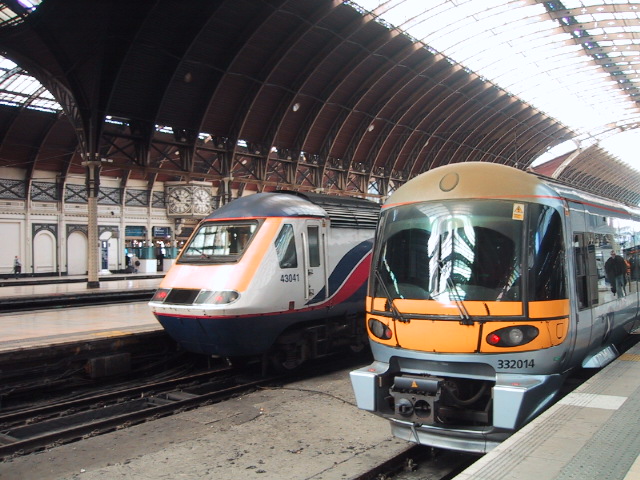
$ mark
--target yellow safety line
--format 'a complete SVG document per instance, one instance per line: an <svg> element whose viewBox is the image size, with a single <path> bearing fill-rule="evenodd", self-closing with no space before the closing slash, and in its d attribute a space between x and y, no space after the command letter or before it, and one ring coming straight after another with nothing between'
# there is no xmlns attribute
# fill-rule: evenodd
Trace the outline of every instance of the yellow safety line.
<svg viewBox="0 0 640 480"><path fill-rule="evenodd" d="M625 353L620 356L620 360L631 361L640 361L640 354L633 354Z"/></svg>

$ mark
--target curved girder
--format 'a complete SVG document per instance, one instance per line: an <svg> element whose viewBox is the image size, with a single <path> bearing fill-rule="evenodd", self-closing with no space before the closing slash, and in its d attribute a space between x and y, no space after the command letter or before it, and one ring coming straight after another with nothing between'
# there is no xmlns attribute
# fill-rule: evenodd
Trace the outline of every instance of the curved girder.
<svg viewBox="0 0 640 480"><path fill-rule="evenodd" d="M66 114L43 130L22 133L31 117L37 125L46 125L45 113L0 106L0 151L0 165L7 165L6 158L20 158L38 169L83 174L82 160L89 154L110 159L102 175L118 177L124 190L129 180L146 180L150 190L156 182L181 179L208 180L227 198L248 190L287 188L321 189L363 195L373 183L381 197L421 171L451 162L478 160L528 167L540 152L574 135L568 127L511 95L522 87L509 76L509 59L488 55L495 46L491 41L465 58L472 62L505 62L502 74L514 91L497 86L433 48L428 42L442 36L453 42L452 52L465 52L470 38L456 41L451 33L464 27L472 35L486 35L477 16L448 20L454 2L438 2L427 15L419 13L396 23L401 27L427 22L434 27L421 44L377 17L403 3L399 0L384 2L372 13L337 0L218 0L180 4L166 0L143 2L45 1L34 15L25 15L18 24L0 25L0 53L9 54L54 94ZM539 38L538 24L543 22L549 39L531 45L529 54L540 57L541 44L559 44L557 55L607 39L567 36L569 29L551 20L561 13L537 18L526 2L513 6L514 22L505 25L500 7L483 12L493 23L498 45L504 45L506 30L518 28L520 39ZM586 150L576 157L560 176L595 192L603 192L625 201L636 200L638 188L634 175L621 174L617 168L598 168L597 161L617 161L603 150ZM554 67L571 81L571 74L586 74L599 67L608 72L612 67L594 57L586 56ZM634 128L635 112L628 111L615 125L602 129ZM576 76L575 83L598 102L598 89ZM33 142L30 152L14 147L22 142ZM540 66L540 76L554 72Z"/></svg>

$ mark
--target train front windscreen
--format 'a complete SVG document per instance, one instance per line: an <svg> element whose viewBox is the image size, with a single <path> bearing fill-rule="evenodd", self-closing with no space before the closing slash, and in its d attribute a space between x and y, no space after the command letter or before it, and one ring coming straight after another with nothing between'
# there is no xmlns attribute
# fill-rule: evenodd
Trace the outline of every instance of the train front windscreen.
<svg viewBox="0 0 640 480"><path fill-rule="evenodd" d="M373 263L376 270L372 283L370 296L406 299L449 301L523 301L527 292L527 300L546 300L566 298L564 258L564 246L560 213L552 207L533 203L487 200L466 200L434 203L427 202L390 207L385 210L381 218Z"/></svg>
<svg viewBox="0 0 640 480"><path fill-rule="evenodd" d="M239 260L258 230L260 221L254 220L247 221L211 221L201 223L197 230L183 250L177 261L178 264L185 263L212 264L235 262Z"/></svg>

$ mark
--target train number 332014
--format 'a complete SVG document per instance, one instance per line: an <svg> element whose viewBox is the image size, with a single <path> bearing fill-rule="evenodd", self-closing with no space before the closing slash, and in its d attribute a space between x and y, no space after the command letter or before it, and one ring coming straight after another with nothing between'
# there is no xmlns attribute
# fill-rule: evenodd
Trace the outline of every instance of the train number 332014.
<svg viewBox="0 0 640 480"><path fill-rule="evenodd" d="M516 369L529 368L533 368L535 365L534 359L526 359L522 360L498 360L498 369Z"/></svg>

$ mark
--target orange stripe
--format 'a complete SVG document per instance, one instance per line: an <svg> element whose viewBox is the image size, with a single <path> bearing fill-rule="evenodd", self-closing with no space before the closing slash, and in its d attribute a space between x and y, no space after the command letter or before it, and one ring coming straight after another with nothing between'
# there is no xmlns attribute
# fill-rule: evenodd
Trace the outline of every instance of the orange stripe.
<svg viewBox="0 0 640 480"><path fill-rule="evenodd" d="M503 196L474 196L473 199L492 200L501 200L524 199L542 199L565 200L569 200L564 197L547 195L505 195ZM382 205L382 209L398 206L415 204L416 203L420 203L423 201L419 200L418 201L406 202L402 202L387 204ZM429 200L429 202L433 202L433 200ZM461 199L466 200L466 197Z"/></svg>
<svg viewBox="0 0 640 480"><path fill-rule="evenodd" d="M398 299L393 302L401 312L410 312L431 315L445 315L460 316L460 311L457 304L452 301L446 302L442 302L434 300L410 300ZM518 316L522 315L522 302L492 302L470 301L460 301L470 316L485 316L489 315L504 316Z"/></svg>
<svg viewBox="0 0 640 480"><path fill-rule="evenodd" d="M394 304L400 312L428 315L448 315L459 316L459 311L455 302L442 302L434 300L421 300L395 299ZM523 316L522 302L501 302L461 301L470 315L477 316L487 316L487 307L491 316ZM529 302L529 317L538 319L568 316L570 312L570 304L568 299L560 300ZM387 299L378 297L367 297L367 303L370 307L368 310L385 311Z"/></svg>
<svg viewBox="0 0 640 480"><path fill-rule="evenodd" d="M600 209L609 211L627 216L632 216L636 215L635 212L628 211L598 203L588 202L588 201L559 196L543 195L505 195L503 196L474 196L473 199L498 199L496 200L505 199L505 200L512 199L519 199L536 198L560 200L584 205L596 207ZM386 204L382 205L381 209L404 205L408 205L422 202L420 201L413 202L401 202L390 204ZM553 188L552 184L547 186Z"/></svg>
<svg viewBox="0 0 640 480"><path fill-rule="evenodd" d="M529 318L548 318L553 317L568 316L570 312L570 306L568 298L563 300L555 300L543 301L529 302Z"/></svg>
<svg viewBox="0 0 640 480"><path fill-rule="evenodd" d="M413 320L409 323L395 322L390 318L380 317L368 315L368 318L373 318L387 325L392 331L394 336L388 340L381 340L369 333L370 338L374 341L385 345L394 346L398 345L402 348L419 351L439 353L476 353L480 334L481 353L506 353L530 351L544 349L560 344L566 339L569 322L568 318L550 321L504 322L493 322L482 325L476 322L472 325L464 325L456 321L426 320ZM488 344L486 339L489 334L505 327L528 325L537 327L540 333L534 340L524 345L516 347L498 347Z"/></svg>
<svg viewBox="0 0 640 480"><path fill-rule="evenodd" d="M421 300L395 299L394 304L399 311L424 315L440 315L459 316L460 312L455 302L442 302L434 300ZM522 302L499 302L463 301L462 303L470 315L475 316L488 316L487 308L491 316L519 316L523 315L523 311ZM384 311L387 301L385 298L375 298L367 297L367 303L371 305L373 310Z"/></svg>
<svg viewBox="0 0 640 480"><path fill-rule="evenodd" d="M272 246L275 236L281 225L282 218L267 218L264 223L240 262L238 264L238 272L234 274L236 285L236 290L240 292L246 291L257 270L262 262L267 250Z"/></svg>
<svg viewBox="0 0 640 480"><path fill-rule="evenodd" d="M254 277L267 251L271 246L282 221L281 217L273 217L265 220L240 261L236 264L219 264L205 265L175 264L170 270L160 284L160 288L180 288L207 289L214 288L235 290L242 293L247 290L250 283Z"/></svg>

